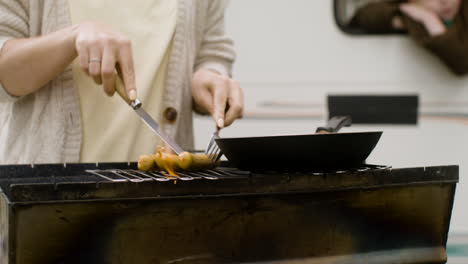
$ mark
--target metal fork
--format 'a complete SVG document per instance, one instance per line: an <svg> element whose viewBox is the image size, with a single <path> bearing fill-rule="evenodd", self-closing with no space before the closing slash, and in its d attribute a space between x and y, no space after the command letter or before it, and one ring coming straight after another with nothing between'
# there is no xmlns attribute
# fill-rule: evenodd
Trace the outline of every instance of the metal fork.
<svg viewBox="0 0 468 264"><path fill-rule="evenodd" d="M213 163L216 163L221 157L223 155L220 149L215 140L215 139L219 138L219 133L220 129L218 127L215 132L213 134L210 140L206 149L205 154L211 159Z"/></svg>

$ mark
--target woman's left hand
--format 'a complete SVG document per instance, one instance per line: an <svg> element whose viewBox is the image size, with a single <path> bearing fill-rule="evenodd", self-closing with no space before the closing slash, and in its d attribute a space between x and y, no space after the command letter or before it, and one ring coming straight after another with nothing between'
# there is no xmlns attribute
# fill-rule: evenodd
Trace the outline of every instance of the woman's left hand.
<svg viewBox="0 0 468 264"><path fill-rule="evenodd" d="M218 128L222 128L230 125L237 119L241 118L243 114L243 92L238 82L210 70L200 69L194 75L192 81L192 90L193 98L196 108L211 115L214 119Z"/></svg>
<svg viewBox="0 0 468 264"><path fill-rule="evenodd" d="M411 3L400 4L400 11L405 14L414 20L424 25L429 34L434 37L445 33L446 29L441 20L437 14L418 5Z"/></svg>

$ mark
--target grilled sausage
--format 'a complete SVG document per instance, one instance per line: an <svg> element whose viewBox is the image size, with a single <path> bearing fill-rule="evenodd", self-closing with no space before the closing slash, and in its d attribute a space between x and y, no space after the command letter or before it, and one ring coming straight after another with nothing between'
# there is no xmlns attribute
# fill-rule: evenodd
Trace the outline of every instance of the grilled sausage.
<svg viewBox="0 0 468 264"><path fill-rule="evenodd" d="M138 170L143 171L148 171L155 170L156 166L154 157L151 155L141 155L138 160L138 165L137 163L138 169Z"/></svg>
<svg viewBox="0 0 468 264"><path fill-rule="evenodd" d="M178 156L173 154L165 153L163 147L158 147L158 152L155 156L155 161L157 166L161 169L167 171L170 175L175 176L177 176L175 172L180 169L179 162L179 158Z"/></svg>
<svg viewBox="0 0 468 264"><path fill-rule="evenodd" d="M198 171L203 170L210 169L214 167L214 165L211 160L207 155L203 154L193 154L188 152L184 152L179 154L179 167L184 170L189 171Z"/></svg>
<svg viewBox="0 0 468 264"><path fill-rule="evenodd" d="M191 171L198 171L202 170L211 169L216 166L207 155L203 154L195 154L187 152L180 153L179 155L171 154L165 152L163 147L158 147L157 154L153 155L143 155L139 157L138 164L138 169L142 171L160 170L164 170L168 172L171 176L177 176L175 172L180 170Z"/></svg>

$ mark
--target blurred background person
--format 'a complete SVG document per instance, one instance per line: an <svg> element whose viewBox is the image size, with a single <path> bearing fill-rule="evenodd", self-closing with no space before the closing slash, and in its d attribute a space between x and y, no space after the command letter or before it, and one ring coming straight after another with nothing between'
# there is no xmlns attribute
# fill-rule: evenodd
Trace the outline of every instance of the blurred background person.
<svg viewBox="0 0 468 264"><path fill-rule="evenodd" d="M457 75L464 75L468 73L468 48L466 43L468 43L468 7L464 0L410 0L408 1L391 1L371 2L358 9L351 21L349 26L361 28L369 33L397 33L406 32L419 44L430 51L438 57Z"/></svg>

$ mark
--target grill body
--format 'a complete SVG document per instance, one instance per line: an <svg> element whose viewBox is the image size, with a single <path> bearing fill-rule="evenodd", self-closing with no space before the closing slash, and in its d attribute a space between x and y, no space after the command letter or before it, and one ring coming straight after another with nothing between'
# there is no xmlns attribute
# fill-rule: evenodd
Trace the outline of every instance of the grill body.
<svg viewBox="0 0 468 264"><path fill-rule="evenodd" d="M84 171L90 170L114 168L133 169L135 164L78 164L74 165L12 166L0 166L0 232L1 244L0 263L241 263L446 263L445 249L458 173L458 166L399 169L377 168L350 171L286 173L243 173L228 177L208 178L202 177L175 181L109 181Z"/></svg>

